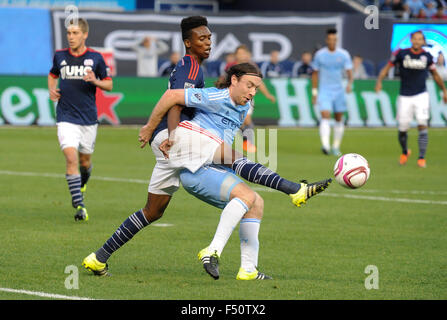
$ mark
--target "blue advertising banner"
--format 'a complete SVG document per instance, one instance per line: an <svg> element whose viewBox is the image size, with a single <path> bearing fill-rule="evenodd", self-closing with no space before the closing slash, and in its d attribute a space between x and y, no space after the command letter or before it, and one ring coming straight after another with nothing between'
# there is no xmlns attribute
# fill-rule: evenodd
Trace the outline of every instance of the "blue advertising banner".
<svg viewBox="0 0 447 320"><path fill-rule="evenodd" d="M0 12L0 74L12 74L19 75L23 74L32 75L47 75L51 65L53 51L52 40L52 28L50 11L45 9L31 8L15 8L1 7Z"/></svg>

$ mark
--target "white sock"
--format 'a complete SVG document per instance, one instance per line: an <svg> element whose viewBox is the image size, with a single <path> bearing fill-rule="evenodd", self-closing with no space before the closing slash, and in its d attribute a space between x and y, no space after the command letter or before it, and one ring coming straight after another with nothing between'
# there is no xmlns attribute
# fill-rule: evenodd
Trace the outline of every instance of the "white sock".
<svg viewBox="0 0 447 320"><path fill-rule="evenodd" d="M322 118L320 122L319 130L320 134L321 143L323 148L328 151L330 150L330 134L331 130L330 125L330 121L331 120Z"/></svg>
<svg viewBox="0 0 447 320"><path fill-rule="evenodd" d="M344 122L342 121L336 121L334 125L334 134L333 145L334 149L339 149L340 147L344 132Z"/></svg>
<svg viewBox="0 0 447 320"><path fill-rule="evenodd" d="M248 210L248 208L244 202L238 198L233 198L225 207L222 212L221 216L216 232L212 241L210 245L209 244L209 249L214 252L216 250L219 256L223 250L234 229L245 214Z"/></svg>
<svg viewBox="0 0 447 320"><path fill-rule="evenodd" d="M241 268L248 272L255 272L258 262L259 244L258 236L260 227L261 220L254 218L241 219L239 233L240 238L241 258Z"/></svg>

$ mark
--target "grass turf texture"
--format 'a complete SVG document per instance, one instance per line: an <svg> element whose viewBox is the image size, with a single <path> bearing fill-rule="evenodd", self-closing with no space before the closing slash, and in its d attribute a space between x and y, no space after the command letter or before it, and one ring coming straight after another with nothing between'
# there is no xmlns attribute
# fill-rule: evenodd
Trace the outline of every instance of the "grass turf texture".
<svg viewBox="0 0 447 320"><path fill-rule="evenodd" d="M98 133L92 177L88 184L85 202L91 219L87 222L75 222L67 185L64 178L65 162L57 143L56 128L23 128L1 127L0 188L0 287L100 299L379 299L447 299L447 235L445 231L447 152L445 145L446 129L430 129L426 169L417 168L417 134L414 128L409 132L409 146L414 153L405 167L398 166L399 150L396 129L347 129L341 151L360 153L370 161L371 177L367 184L359 190L346 190L334 182L325 193L312 199L302 208L293 207L287 195L252 185L265 199L265 209L260 231L260 248L259 269L272 277L273 281L235 281L240 262L238 228L234 232L221 257L221 277L217 282L207 275L197 257L198 251L210 243L221 211L194 198L181 189L176 193L162 219L154 223L173 224L167 227L148 226L109 259L109 267L113 277L101 278L95 277L81 266L83 258L100 247L129 215L144 206L147 194L147 184L155 161L149 148L139 150L137 126L116 128L101 126ZM332 176L332 171L336 158L321 154L317 129L278 129L278 173L290 179L306 179L313 181ZM365 267L373 264L379 269L379 290L365 290ZM65 289L65 280L70 274L64 272L69 265L79 266L79 289ZM0 299L42 299L37 297L0 291ZM135 179L129 182L109 181L103 178ZM36 175L19 175L25 171ZM360 196L354 200L346 196Z"/></svg>

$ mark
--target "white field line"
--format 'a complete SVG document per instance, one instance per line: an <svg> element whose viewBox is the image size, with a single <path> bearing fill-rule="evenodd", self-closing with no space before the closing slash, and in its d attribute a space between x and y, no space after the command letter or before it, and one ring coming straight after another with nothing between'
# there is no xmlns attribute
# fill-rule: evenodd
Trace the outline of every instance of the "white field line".
<svg viewBox="0 0 447 320"><path fill-rule="evenodd" d="M28 295L37 296L45 298L55 299L76 300L95 300L90 298L85 297L69 296L64 295L56 294L41 292L36 291L22 290L7 288L0 288L0 291L11 293L25 294Z"/></svg>
<svg viewBox="0 0 447 320"><path fill-rule="evenodd" d="M346 193L324 193L320 196L326 196L351 199L355 199L377 201L399 202L408 203L428 204L437 205L447 205L447 201L426 200L420 199L396 198L379 196L357 195ZM30 172L21 172L4 170L0 170L0 174L8 175L21 176L43 177L56 178L65 178L64 174ZM149 180L119 178L94 176L90 179L95 180L131 183L148 184ZM445 191L415 190L392 190L385 193L400 194L412 194L443 195L447 194ZM261 192L277 192L274 190L266 187L256 186L251 189ZM366 190L355 190L356 193L379 193L385 191L381 190L368 189Z"/></svg>

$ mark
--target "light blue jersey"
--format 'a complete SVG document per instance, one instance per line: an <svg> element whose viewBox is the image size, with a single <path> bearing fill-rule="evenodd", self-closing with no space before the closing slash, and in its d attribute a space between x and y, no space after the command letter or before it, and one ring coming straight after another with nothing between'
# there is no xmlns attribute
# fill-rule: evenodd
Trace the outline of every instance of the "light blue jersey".
<svg viewBox="0 0 447 320"><path fill-rule="evenodd" d="M352 62L349 54L345 49L338 48L334 51L329 51L328 47L325 47L317 51L314 58L313 65L314 70L319 71L319 91L317 100L317 104L320 111L346 112L347 108L345 90L343 86L343 74L345 70L352 69Z"/></svg>
<svg viewBox="0 0 447 320"><path fill-rule="evenodd" d="M338 48L334 51L330 51L326 46L316 52L312 65L315 70L319 72L319 91L338 91L343 90L343 85L342 83L344 70L352 69L352 61L348 52L344 49Z"/></svg>
<svg viewBox="0 0 447 320"><path fill-rule="evenodd" d="M191 122L212 133L224 140L228 145L232 145L235 135L237 131L243 123L248 111L250 107L250 102L243 106L234 104L230 97L228 88L224 89L218 89L213 87L204 89L192 88L185 89L185 102L186 106L195 108L196 112Z"/></svg>

